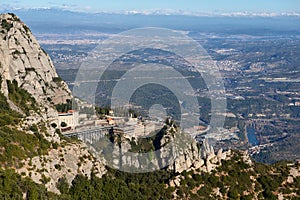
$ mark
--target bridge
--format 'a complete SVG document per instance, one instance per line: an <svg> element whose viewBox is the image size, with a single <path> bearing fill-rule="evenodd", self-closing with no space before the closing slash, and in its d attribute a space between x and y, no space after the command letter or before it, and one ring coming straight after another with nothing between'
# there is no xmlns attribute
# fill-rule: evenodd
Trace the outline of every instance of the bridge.
<svg viewBox="0 0 300 200"><path fill-rule="evenodd" d="M92 144L98 141L103 138L108 134L113 127L114 126L98 126L100 127L95 127L87 129L80 129L72 131L62 134L67 137L76 137L84 142L88 142L91 144Z"/></svg>

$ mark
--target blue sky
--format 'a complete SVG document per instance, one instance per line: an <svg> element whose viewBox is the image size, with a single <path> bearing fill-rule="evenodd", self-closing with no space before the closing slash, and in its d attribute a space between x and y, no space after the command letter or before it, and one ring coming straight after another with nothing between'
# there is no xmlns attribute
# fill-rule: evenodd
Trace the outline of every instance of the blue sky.
<svg viewBox="0 0 300 200"><path fill-rule="evenodd" d="M54 0L45 0L47 1L39 0L0 0L0 8L38 8L42 7L53 8L63 8L69 10L81 11L102 12L132 11L133 10L141 11L162 10L183 10L187 12L205 12L209 13L212 12L216 13L221 12L241 12L245 11L256 12L273 12L277 13L286 12L300 12L300 0Z"/></svg>

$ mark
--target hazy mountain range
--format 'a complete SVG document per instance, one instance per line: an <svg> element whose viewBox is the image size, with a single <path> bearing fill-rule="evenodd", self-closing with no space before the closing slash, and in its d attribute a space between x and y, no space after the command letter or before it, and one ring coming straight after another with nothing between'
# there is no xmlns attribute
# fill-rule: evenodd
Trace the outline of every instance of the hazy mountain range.
<svg viewBox="0 0 300 200"><path fill-rule="evenodd" d="M66 33L82 31L84 30L108 32L119 32L123 30L140 27L163 27L172 29L207 32L218 32L234 34L236 33L243 34L249 33L254 34L263 32L266 34L272 34L276 31L283 32L287 32L295 34L299 33L300 28L299 17L300 13L257 13L249 12L227 13L213 14L215 13L188 13L179 11L165 10L143 11L126 11L110 13L109 12L95 13L76 12L59 9L2 9L0 7L0 12L4 13L11 12L15 13L23 19L31 28L34 33Z"/></svg>

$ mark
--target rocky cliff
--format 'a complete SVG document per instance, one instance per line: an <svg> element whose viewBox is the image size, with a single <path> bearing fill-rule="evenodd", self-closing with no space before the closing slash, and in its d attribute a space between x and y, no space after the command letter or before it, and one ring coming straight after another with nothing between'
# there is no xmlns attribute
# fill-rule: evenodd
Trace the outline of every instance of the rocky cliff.
<svg viewBox="0 0 300 200"><path fill-rule="evenodd" d="M59 193L56 187L58 180L64 177L70 183L77 174L84 174L88 176L92 173L96 173L100 178L106 171L103 164L94 158L88 151L84 143L77 141L71 141L60 136L58 131L51 124L58 124L58 116L55 106L56 104L65 103L67 99L72 99L71 93L65 82L61 80L57 74L49 56L40 46L28 27L14 14L0 14L0 92L4 103L8 103L9 108L15 111L9 111L9 115L14 112L19 113L14 120L19 123L11 124L2 123L0 127L2 132L0 139L10 133L28 135L28 137L20 136L20 143L16 142L17 140L12 144L6 142L1 147L3 154L1 158L5 163L9 163L11 159L17 160L18 164L12 164L11 168L16 168L16 172L25 177L29 177L37 183L43 183L49 191ZM0 115L4 119L0 119L5 121L5 115ZM15 151L9 150L15 148L19 151ZM28 152L33 149L36 153ZM26 141L23 138L31 138Z"/></svg>
<svg viewBox="0 0 300 200"><path fill-rule="evenodd" d="M53 107L53 104L62 103L71 98L71 94L67 86L58 76L49 56L40 46L28 27L16 16L12 14L2 14L0 17L0 72L2 80L1 85L1 91L7 98L9 100L8 95L8 89L7 81L16 81L18 86L29 92L35 99L37 103L37 106L40 110L40 115L46 120L55 120L57 116L56 112ZM22 113L21 109L11 101L9 102L12 108Z"/></svg>
<svg viewBox="0 0 300 200"><path fill-rule="evenodd" d="M141 172L153 171L159 169L166 169L171 172L177 174L181 173L184 171L199 170L203 172L210 172L221 164L221 161L230 158L231 151L223 152L221 148L216 154L211 144L210 146L207 140L205 140L201 143L197 142L188 135L183 132L173 124L169 125L165 125L154 137L144 138L131 138L119 133L112 133L111 137L111 141L113 141L111 165L115 168L121 169L126 171ZM152 154L146 155L142 152L152 152Z"/></svg>

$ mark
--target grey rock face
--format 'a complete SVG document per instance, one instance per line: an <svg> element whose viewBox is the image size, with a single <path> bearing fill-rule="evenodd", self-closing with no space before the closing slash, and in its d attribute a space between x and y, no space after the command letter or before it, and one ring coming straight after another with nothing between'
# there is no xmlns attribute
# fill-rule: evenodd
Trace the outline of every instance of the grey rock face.
<svg viewBox="0 0 300 200"><path fill-rule="evenodd" d="M41 122L46 125L47 133L43 136L49 141L61 144L62 140L50 125L52 123L58 124L58 115L54 105L61 103L65 103L67 99L71 99L72 97L66 83L59 78L48 54L42 49L29 29L17 16L10 14L0 14L0 62L1 92L7 97L10 107L20 113L24 114L21 109L8 99L9 94L7 81L17 81L18 86L26 90L35 99L39 112L31 111L17 128L24 130L24 134L33 134L29 131L25 133L29 126ZM76 175L80 173L89 176L92 172L101 177L106 171L103 162L95 159L88 151L84 143L78 143L73 144L67 143L57 149L49 149L48 155L42 155L20 161L24 166L16 170L16 172L28 177L37 183L41 183L41 177L44 176L49 180L45 186L51 192L59 193L56 187L56 183L60 178L65 177L70 184Z"/></svg>
<svg viewBox="0 0 300 200"><path fill-rule="evenodd" d="M142 171L145 169L151 170L150 166L157 166L152 170L159 168L159 167L163 168L167 167L167 169L176 173L180 173L186 170L187 171L195 169L200 169L201 171L210 172L218 166L220 165L221 161L227 158L227 152L222 152L221 148L216 155L212 146L206 140L201 144L197 143L194 139L185 137L180 131L173 128L174 127L169 127L166 131L162 137L159 142L161 147L160 151L154 155L155 159L143 163L138 154L133 156L134 155L127 154L131 149L130 140L126 139L121 135L117 136L121 138L120 143L114 143L115 146L113 154L115 159L113 160L113 164L116 168L130 166ZM169 148L163 149L167 144L176 141L180 141L181 145L179 144L174 144L173 148ZM180 140L176 140L176 137L180 137ZM167 159L171 159L175 162L169 162L171 161Z"/></svg>
<svg viewBox="0 0 300 200"><path fill-rule="evenodd" d="M17 80L18 86L28 91L33 96L42 112L40 112L42 116L45 120L51 120L55 121L57 117L57 114L52 105L65 102L65 100L71 98L71 93L66 84L59 79L49 55L42 49L28 27L15 15L7 14L2 14L0 17L1 22L0 31L0 74L2 79L1 88L1 92L3 92L5 96L8 96L8 90L6 80L11 80L9 81ZM10 102L12 108L20 112L20 110Z"/></svg>

